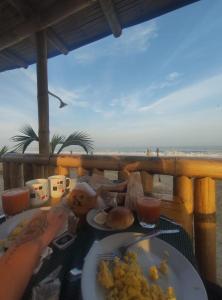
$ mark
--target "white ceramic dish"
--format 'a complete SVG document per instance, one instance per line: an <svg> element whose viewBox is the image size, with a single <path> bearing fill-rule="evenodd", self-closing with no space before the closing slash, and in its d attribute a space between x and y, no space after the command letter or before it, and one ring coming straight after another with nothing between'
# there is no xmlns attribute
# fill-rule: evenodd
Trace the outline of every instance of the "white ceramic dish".
<svg viewBox="0 0 222 300"><path fill-rule="evenodd" d="M143 241L133 246L130 250L137 252L139 263L145 275L147 276L147 271L151 265L156 264L158 265L164 256L166 250L169 254L168 265L169 263L169 274L158 280L158 284L165 290L168 286L173 286L176 293L177 300L195 300L199 299L204 300L208 299L203 283L198 273L189 261L176 249L169 244L157 238L151 238L153 239ZM83 300L105 300L105 295L103 290L99 285L96 278L98 263L98 254L109 252L120 246L126 242L141 234L129 232L119 233L111 235L103 239L99 242L94 243L85 259L82 276L81 287Z"/></svg>
<svg viewBox="0 0 222 300"><path fill-rule="evenodd" d="M97 223L94 221L94 217L100 212L101 212L101 209L93 209L89 211L87 215L86 219L89 225L95 228L96 229L104 231L119 231L121 230L113 229L105 225L101 225Z"/></svg>
<svg viewBox="0 0 222 300"><path fill-rule="evenodd" d="M13 216L8 218L5 222L0 225L0 240L2 240L6 239L11 232L21 221L25 220L29 220L40 210L48 210L51 208L49 207L40 207L42 208L37 208L28 210ZM67 224L66 224L64 229L61 230L58 235L59 235L64 232L67 228Z"/></svg>

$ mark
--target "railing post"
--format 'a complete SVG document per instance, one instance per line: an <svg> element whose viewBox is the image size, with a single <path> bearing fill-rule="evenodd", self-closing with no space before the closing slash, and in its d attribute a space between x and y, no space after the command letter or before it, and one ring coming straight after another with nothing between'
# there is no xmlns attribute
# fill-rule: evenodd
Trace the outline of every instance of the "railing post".
<svg viewBox="0 0 222 300"><path fill-rule="evenodd" d="M33 175L35 179L40 178L44 178L44 166L35 164L33 164Z"/></svg>
<svg viewBox="0 0 222 300"><path fill-rule="evenodd" d="M23 168L23 170L24 182L34 179L33 170L33 165L29 163L24 163Z"/></svg>
<svg viewBox="0 0 222 300"><path fill-rule="evenodd" d="M11 164L10 162L10 188L14 188L23 186L24 183L23 178L22 169L22 165L20 163L16 163L12 162Z"/></svg>
<svg viewBox="0 0 222 300"><path fill-rule="evenodd" d="M10 163L6 162L3 162L3 174L4 186L4 190L9 189L10 189L11 185L10 187Z"/></svg>
<svg viewBox="0 0 222 300"><path fill-rule="evenodd" d="M140 173L142 182L143 190L145 194L151 194L153 190L153 175L152 175L145 171L141 171Z"/></svg>
<svg viewBox="0 0 222 300"><path fill-rule="evenodd" d="M58 175L62 175L67 176L69 175L69 171L68 168L63 167L59 166L58 165L57 170Z"/></svg>
<svg viewBox="0 0 222 300"><path fill-rule="evenodd" d="M195 252L201 273L207 279L214 282L216 281L216 215L215 184L215 180L208 177L195 180L194 187L195 185L194 194L194 218L195 240Z"/></svg>
<svg viewBox="0 0 222 300"><path fill-rule="evenodd" d="M193 183L191 178L184 176L175 176L173 180L173 195L176 197L180 198L184 204L185 207L188 214L192 214L193 212L194 207L193 200Z"/></svg>
<svg viewBox="0 0 222 300"><path fill-rule="evenodd" d="M88 171L81 167L78 167L77 170L77 175L81 177L82 176L84 176L88 174Z"/></svg>

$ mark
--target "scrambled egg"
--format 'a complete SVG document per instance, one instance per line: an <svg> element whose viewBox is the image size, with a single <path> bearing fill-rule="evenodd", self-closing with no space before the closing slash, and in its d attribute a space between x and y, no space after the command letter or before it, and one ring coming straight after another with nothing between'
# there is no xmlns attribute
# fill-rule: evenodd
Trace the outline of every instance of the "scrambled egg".
<svg viewBox="0 0 222 300"><path fill-rule="evenodd" d="M159 279L159 275L157 267L154 265L155 266L151 266L149 270L149 273L150 279L154 280L158 280Z"/></svg>
<svg viewBox="0 0 222 300"><path fill-rule="evenodd" d="M4 249L8 248L19 235L27 224L28 224L29 220L22 220L22 221L18 223L16 227L12 230L6 239L2 240L0 240L0 248Z"/></svg>
<svg viewBox="0 0 222 300"><path fill-rule="evenodd" d="M99 265L98 278L99 283L105 288L106 292L106 300L176 300L175 294L173 288L169 287L165 293L158 284L149 284L147 279L143 274L141 269L137 261L137 257L135 253L129 252L122 261L116 257L113 261L101 261ZM156 266L154 266L153 270L158 273Z"/></svg>

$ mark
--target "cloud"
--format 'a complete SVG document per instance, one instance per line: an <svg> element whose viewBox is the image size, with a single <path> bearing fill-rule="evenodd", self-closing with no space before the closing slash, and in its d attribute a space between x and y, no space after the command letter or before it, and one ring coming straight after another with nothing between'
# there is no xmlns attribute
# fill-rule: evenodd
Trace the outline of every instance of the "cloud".
<svg viewBox="0 0 222 300"><path fill-rule="evenodd" d="M98 41L94 43L81 48L74 51L74 56L75 62L82 64L88 64L94 62L98 59L109 57L118 56L129 55L133 54L146 52L150 46L153 40L158 37L158 29L156 21L150 21L148 22L124 29L122 34L117 40L112 36L106 38L101 41Z"/></svg>
<svg viewBox="0 0 222 300"><path fill-rule="evenodd" d="M209 78L175 91L165 96L153 101L151 104L146 105L139 108L139 111L144 112L151 110L158 109L156 110L173 111L180 110L184 107L190 106L194 103L200 102L209 99L220 99L222 96L221 84L222 80L222 73Z"/></svg>
<svg viewBox="0 0 222 300"><path fill-rule="evenodd" d="M167 81L174 81L180 77L182 75L180 73L176 72L171 72L173 73L168 74L167 78L166 76Z"/></svg>
<svg viewBox="0 0 222 300"><path fill-rule="evenodd" d="M129 92L131 93L122 95L111 100L110 104L108 104L112 107L121 107L123 113L134 113L137 111L143 110L142 102L143 104L145 98L145 101L150 101L155 94L156 93L161 91L163 93L165 89L176 86L179 82L179 78L183 75L177 72L174 72L167 74L162 81L158 82L153 82L147 86L145 84L145 87L138 90L131 91ZM157 112L160 113L162 112Z"/></svg>

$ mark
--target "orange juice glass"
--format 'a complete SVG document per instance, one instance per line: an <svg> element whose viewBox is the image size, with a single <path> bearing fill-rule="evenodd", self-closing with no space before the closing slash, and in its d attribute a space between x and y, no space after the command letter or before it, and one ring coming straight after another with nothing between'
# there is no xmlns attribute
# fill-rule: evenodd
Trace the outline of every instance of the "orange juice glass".
<svg viewBox="0 0 222 300"><path fill-rule="evenodd" d="M137 199L137 214L139 222L142 227L151 228L155 228L158 223L160 216L160 208L161 200L156 198L143 196Z"/></svg>

